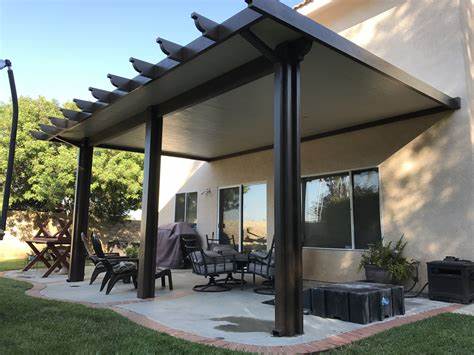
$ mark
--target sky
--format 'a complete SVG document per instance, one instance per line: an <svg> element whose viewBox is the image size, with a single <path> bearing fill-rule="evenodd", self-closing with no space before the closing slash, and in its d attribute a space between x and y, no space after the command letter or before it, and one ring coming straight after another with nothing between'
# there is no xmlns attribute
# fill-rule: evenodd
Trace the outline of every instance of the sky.
<svg viewBox="0 0 474 355"><path fill-rule="evenodd" d="M40 95L63 103L76 98L94 100L87 89L91 86L108 90L114 89L107 78L108 73L129 77L137 75L129 61L131 56L147 61L156 63L164 57L155 41L158 36L183 45L200 36L190 15L195 11L217 22L221 22L247 6L244 0L67 0L0 0L0 58L7 58L12 61L19 95L24 96L36 97ZM0 101L7 102L10 98L7 76L5 70L0 73ZM280 0L291 7L302 0Z"/></svg>

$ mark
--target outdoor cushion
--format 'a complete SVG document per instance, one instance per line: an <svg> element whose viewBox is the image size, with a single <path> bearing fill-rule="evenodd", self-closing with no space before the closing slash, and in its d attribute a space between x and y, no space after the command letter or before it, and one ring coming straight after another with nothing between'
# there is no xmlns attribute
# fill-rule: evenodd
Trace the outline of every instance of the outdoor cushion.
<svg viewBox="0 0 474 355"><path fill-rule="evenodd" d="M102 262L98 262L95 266L95 269L100 270L104 270L104 271L106 270L105 266Z"/></svg>
<svg viewBox="0 0 474 355"><path fill-rule="evenodd" d="M268 265L257 263L249 263L248 267L248 271L252 273L255 273L259 275L266 276L273 276L274 274L274 266L270 266L270 268L268 271Z"/></svg>
<svg viewBox="0 0 474 355"><path fill-rule="evenodd" d="M215 245L211 250L218 253L222 254L237 253L237 252L232 245L226 244L224 245Z"/></svg>
<svg viewBox="0 0 474 355"><path fill-rule="evenodd" d="M132 271L137 270L137 266L135 262L125 262L123 261L113 266L113 269L114 273L123 273Z"/></svg>
<svg viewBox="0 0 474 355"><path fill-rule="evenodd" d="M261 259L265 259L267 256L268 252L266 251L256 251L251 253L250 252L250 257L255 257Z"/></svg>
<svg viewBox="0 0 474 355"><path fill-rule="evenodd" d="M222 255L216 252L212 251L207 251L205 252L204 253L206 258L206 262L211 263L219 262L220 260L224 260ZM203 254L199 251L195 251L190 254L195 262L201 264L205 263L204 262L203 258Z"/></svg>
<svg viewBox="0 0 474 355"><path fill-rule="evenodd" d="M212 263L208 263L207 266L207 273L209 274L230 273L234 271L234 264L230 262L225 262L227 263L217 263L219 264ZM199 264L201 265L196 265L197 268L199 273L204 275L206 272L205 265L203 264Z"/></svg>

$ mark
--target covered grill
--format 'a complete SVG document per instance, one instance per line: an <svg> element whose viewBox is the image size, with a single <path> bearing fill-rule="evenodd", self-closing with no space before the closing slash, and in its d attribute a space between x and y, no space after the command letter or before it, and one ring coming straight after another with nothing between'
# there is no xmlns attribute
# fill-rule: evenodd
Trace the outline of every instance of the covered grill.
<svg viewBox="0 0 474 355"><path fill-rule="evenodd" d="M195 235L196 240L200 241L199 234L187 223L179 222L181 223L174 223L160 226L158 230L157 241L156 266L158 267L176 269L185 267L185 260L183 250L181 246L181 238L183 235L190 236Z"/></svg>

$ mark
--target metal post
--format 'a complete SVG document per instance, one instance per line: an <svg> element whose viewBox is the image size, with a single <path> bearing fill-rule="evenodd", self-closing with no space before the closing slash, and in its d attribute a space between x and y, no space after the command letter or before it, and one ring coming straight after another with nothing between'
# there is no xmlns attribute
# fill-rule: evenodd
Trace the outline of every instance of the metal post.
<svg viewBox="0 0 474 355"><path fill-rule="evenodd" d="M143 299L155 297L155 281L156 255L158 224L159 202L160 167L162 148L163 117L157 114L156 106L147 109L145 147L144 174L143 185L142 208L141 231L141 239L139 261L138 284L138 297Z"/></svg>
<svg viewBox="0 0 474 355"><path fill-rule="evenodd" d="M275 68L274 117L274 174L275 196L274 204L276 249L275 298L275 327L274 334L278 336L291 336L303 334L302 279L302 243L301 210L300 145L300 62L311 47L311 43L303 39L278 46L276 52L280 59Z"/></svg>
<svg viewBox="0 0 474 355"><path fill-rule="evenodd" d="M6 225L10 194L13 176L14 160L15 153L18 122L18 100L12 65L10 60L7 59L0 61L0 70L7 66L7 68L12 101L12 123L11 127L9 149L7 167L4 190L1 214L0 219L0 240L2 240L6 229Z"/></svg>
<svg viewBox="0 0 474 355"><path fill-rule="evenodd" d="M69 282L76 282L84 280L85 257L85 250L81 238L81 233L88 233L89 211L90 189L92 173L93 148L86 137L82 142L79 148L78 159L78 163L76 175L75 195L73 217L73 232L72 236L70 258Z"/></svg>

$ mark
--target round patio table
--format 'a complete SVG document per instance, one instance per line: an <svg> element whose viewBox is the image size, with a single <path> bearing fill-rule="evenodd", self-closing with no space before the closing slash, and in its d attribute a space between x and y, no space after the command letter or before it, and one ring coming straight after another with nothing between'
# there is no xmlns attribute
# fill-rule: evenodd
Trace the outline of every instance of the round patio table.
<svg viewBox="0 0 474 355"><path fill-rule="evenodd" d="M237 285L240 285L242 289L246 282L244 279L245 273L247 272L249 261L250 263L250 258L248 254L240 253L233 249L227 248L223 249L215 248L218 250L213 250L225 257L231 257L234 262L235 262L236 266L236 271L241 274L240 280L234 278L232 274L233 273L229 273L227 277L224 281L225 283L229 283Z"/></svg>

